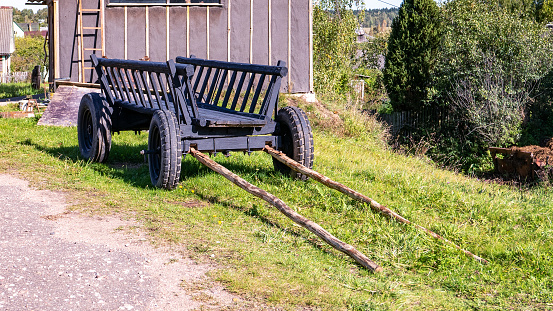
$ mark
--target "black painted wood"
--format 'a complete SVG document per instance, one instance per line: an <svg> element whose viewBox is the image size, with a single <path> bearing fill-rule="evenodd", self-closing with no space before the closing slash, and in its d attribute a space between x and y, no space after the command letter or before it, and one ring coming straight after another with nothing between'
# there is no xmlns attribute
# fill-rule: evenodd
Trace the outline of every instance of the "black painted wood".
<svg viewBox="0 0 553 311"><path fill-rule="evenodd" d="M247 139L253 135L265 135L274 133L276 123L271 118L277 103L281 79L288 72L283 61L274 66L266 66L215 61L192 58L177 58L178 61L187 61L182 63L175 63L172 59L164 63L98 58L92 56L103 92L112 106L134 113L133 121L117 120L118 129L124 130L128 127L147 124L154 111L159 109L175 111L183 140L192 139L209 139L209 137L234 137L238 140ZM234 150L234 146L228 145L220 147ZM140 115L144 115L145 120L140 120ZM220 142L229 142L232 140L220 140Z"/></svg>
<svg viewBox="0 0 553 311"><path fill-rule="evenodd" d="M263 73L259 79L255 93L253 98L252 99L251 106L249 112L249 113L253 113L255 110L259 96L260 96L262 90L266 75L264 74Z"/></svg>
<svg viewBox="0 0 553 311"><path fill-rule="evenodd" d="M250 64L242 63L228 62L195 58L177 57L176 60L177 63L188 64L195 66L213 68L218 68L228 70L246 71L251 73L271 75L278 75L284 77L287 73L287 67L281 65L273 66Z"/></svg>
<svg viewBox="0 0 553 311"><path fill-rule="evenodd" d="M223 74L219 81L219 85L214 100L213 98L214 105L220 106L219 105L219 99L224 86L225 82L227 78L228 70L224 70ZM226 102L225 105L226 107Z"/></svg>
<svg viewBox="0 0 553 311"><path fill-rule="evenodd" d="M227 106L227 104L234 88L235 80L236 82L237 71L233 71L228 87L227 91L223 100L222 107L226 108Z"/></svg>
<svg viewBox="0 0 553 311"><path fill-rule="evenodd" d="M247 72L242 72L241 75L239 83L236 89L235 90L235 94L232 105L230 109L233 110L235 110L237 105L244 82L247 75Z"/></svg>

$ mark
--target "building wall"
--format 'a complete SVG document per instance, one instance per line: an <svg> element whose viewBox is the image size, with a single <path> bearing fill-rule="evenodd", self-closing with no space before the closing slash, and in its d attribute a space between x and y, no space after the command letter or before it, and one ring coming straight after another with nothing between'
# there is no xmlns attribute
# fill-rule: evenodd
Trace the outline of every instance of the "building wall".
<svg viewBox="0 0 553 311"><path fill-rule="evenodd" d="M0 83L5 83L9 82L8 74L10 73L11 58L10 55L0 55Z"/></svg>
<svg viewBox="0 0 553 311"><path fill-rule="evenodd" d="M310 10L310 0L222 0L221 5L211 6L125 6L109 4L109 0L105 0L105 56L109 58L138 59L148 56L152 61L163 61L180 56L194 56L202 58L237 62L275 65L279 59L285 61L289 69L289 76L283 80L282 92L312 92L312 76ZM60 78L69 78L73 81L79 81L79 72L78 27L77 20L78 0L57 0L59 15L59 71L56 76ZM96 36L83 38L84 45L90 47L94 45L100 47L101 37L99 31ZM101 24L94 16L83 16L83 22L87 27ZM83 8L97 8L100 0L83 0ZM87 70L82 78L86 82L92 82L96 77L89 77L93 70ZM86 66L90 66L89 58L90 52L86 52L84 57L87 61Z"/></svg>

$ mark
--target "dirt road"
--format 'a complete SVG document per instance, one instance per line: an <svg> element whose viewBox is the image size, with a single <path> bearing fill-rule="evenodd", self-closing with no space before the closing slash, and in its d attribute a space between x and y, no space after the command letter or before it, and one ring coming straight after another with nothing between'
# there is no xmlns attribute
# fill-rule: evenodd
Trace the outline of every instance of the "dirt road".
<svg viewBox="0 0 553 311"><path fill-rule="evenodd" d="M134 228L138 224L113 217L88 217L67 211L63 194L47 191L31 190L26 182L9 175L0 175L0 310L166 310L225 309L238 310L263 309L228 292L220 285L210 280L205 274L212 268L208 265L195 263L187 257L185 253L153 248L140 232L131 233L124 228Z"/></svg>

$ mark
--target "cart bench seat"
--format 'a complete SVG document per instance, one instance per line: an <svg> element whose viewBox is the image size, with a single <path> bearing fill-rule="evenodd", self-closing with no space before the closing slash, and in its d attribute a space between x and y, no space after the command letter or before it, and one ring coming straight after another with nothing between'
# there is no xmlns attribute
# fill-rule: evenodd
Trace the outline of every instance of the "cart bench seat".
<svg viewBox="0 0 553 311"><path fill-rule="evenodd" d="M198 111L201 116L209 116L205 119L207 127L257 127L264 126L267 122L264 117L256 114L245 113L203 103L198 103Z"/></svg>
<svg viewBox="0 0 553 311"><path fill-rule="evenodd" d="M177 57L176 63L194 66L194 74L184 81L187 89L182 93L190 103L191 114L199 121L201 126L212 127L263 127L269 123L276 107L282 77L286 75L287 69L283 61L279 61L276 66L245 64L195 58Z"/></svg>
<svg viewBox="0 0 553 311"><path fill-rule="evenodd" d="M263 117L255 114L245 113L207 104L203 103L198 103L198 111L201 116L209 116L203 120L205 120L205 126L212 127L259 127L264 126L266 122ZM160 109L174 111L176 110L172 101L167 102L163 101L159 102L155 101L151 102L151 106L146 106L138 105L133 101L130 102L126 101L115 100L114 107L120 107L144 114L153 115L155 111Z"/></svg>

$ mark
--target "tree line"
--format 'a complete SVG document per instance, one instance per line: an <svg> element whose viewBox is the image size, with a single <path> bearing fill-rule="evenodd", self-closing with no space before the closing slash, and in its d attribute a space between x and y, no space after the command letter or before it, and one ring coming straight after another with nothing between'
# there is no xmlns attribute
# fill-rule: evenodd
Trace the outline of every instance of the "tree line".
<svg viewBox="0 0 553 311"><path fill-rule="evenodd" d="M17 23L38 23L42 26L46 26L47 24L48 11L47 8L39 9L36 13L30 9L26 9L20 10L16 8L13 8L13 20Z"/></svg>
<svg viewBox="0 0 553 311"><path fill-rule="evenodd" d="M358 10L354 10L354 16L361 17L359 21L361 26L361 27L373 29L374 28L382 28L391 27L393 19L397 16L399 8L384 8L382 9L374 9Z"/></svg>

